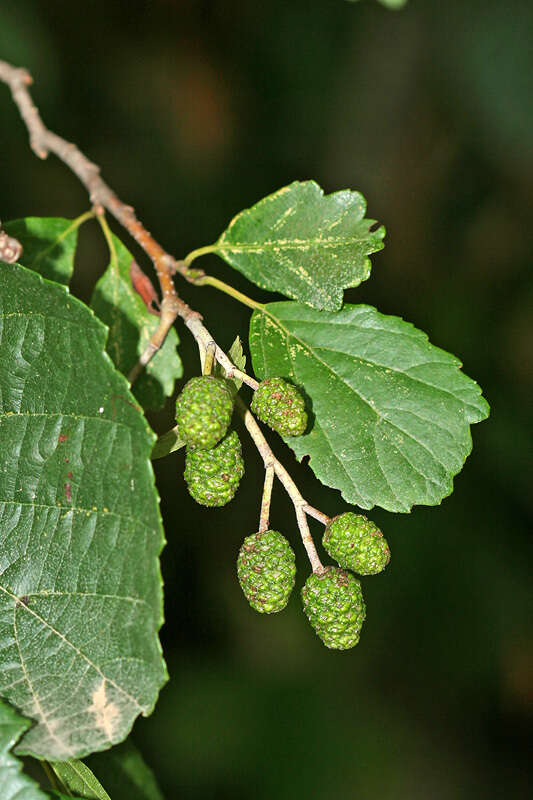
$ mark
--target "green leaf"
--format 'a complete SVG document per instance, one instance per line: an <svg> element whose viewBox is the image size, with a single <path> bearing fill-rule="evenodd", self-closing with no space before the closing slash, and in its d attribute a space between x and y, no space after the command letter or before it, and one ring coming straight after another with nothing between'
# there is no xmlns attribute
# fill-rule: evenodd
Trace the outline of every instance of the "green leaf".
<svg viewBox="0 0 533 800"><path fill-rule="evenodd" d="M88 761L91 768L108 789L113 800L164 800L151 769L146 764L141 754L129 738L126 742L103 753L99 753L90 757Z"/></svg>
<svg viewBox="0 0 533 800"><path fill-rule="evenodd" d="M216 253L261 288L276 291L319 309L336 310L342 306L344 288L357 286L369 277L371 267L369 255L383 249L384 227L370 232L375 220L365 219L366 203L362 195L350 190L338 191L330 195L324 195L323 190L313 181L300 182L296 181L260 201L251 208L237 215L215 245L202 251Z"/></svg>
<svg viewBox="0 0 533 800"><path fill-rule="evenodd" d="M310 456L310 466L323 484L339 489L347 502L369 509L377 504L386 510L408 512L414 504L436 505L453 490L452 479L461 469L472 447L469 425L488 417L488 407L477 384L462 373L458 359L429 343L426 335L398 317L385 316L366 305L347 305L338 313L318 312L293 302L267 304L263 312L254 312L251 322L250 345L255 372L261 379L277 375L290 379L308 395L314 424L306 435L286 439L298 457Z"/></svg>
<svg viewBox="0 0 533 800"><path fill-rule="evenodd" d="M155 460L161 458L186 446L186 442L185 442L179 438L177 426L159 437L154 445L151 456L152 460Z"/></svg>
<svg viewBox="0 0 533 800"><path fill-rule="evenodd" d="M166 674L157 634L162 621L162 595L158 556L164 542L150 457L154 436L128 389L126 380L113 367L105 351L106 330L87 307L69 295L67 290L21 267L12 265L0 269L0 438L2 445L0 476L0 694L37 723L25 735L16 751L51 760L73 759L124 740L139 713L150 714Z"/></svg>
<svg viewBox="0 0 533 800"><path fill-rule="evenodd" d="M96 285L90 305L97 315L109 328L107 350L115 365L126 376L137 362L158 325L159 317L149 311L140 295L133 289L130 273L133 257L117 237L111 234L109 238L110 252L110 264ZM179 341L175 328L172 328L159 352L154 356L134 384L133 391L139 402L146 408L159 409L173 392L175 380L183 375L182 365L177 352Z"/></svg>
<svg viewBox="0 0 533 800"><path fill-rule="evenodd" d="M392 10L397 10L403 8L406 4L408 0L378 0L381 4ZM349 2L358 2L358 0L349 0Z"/></svg>
<svg viewBox="0 0 533 800"><path fill-rule="evenodd" d="M407 0L378 0L381 4L392 10L398 10L402 8L407 4Z"/></svg>
<svg viewBox="0 0 533 800"><path fill-rule="evenodd" d="M41 790L33 779L24 774L22 770L22 763L10 752L25 731L29 729L32 724L31 720L25 719L6 703L0 700L0 796L2 800L46 800L51 796ZM65 796L54 792L53 796L62 800L68 800Z"/></svg>
<svg viewBox="0 0 533 800"><path fill-rule="evenodd" d="M239 336L237 336L234 341L227 355L231 361L240 371L244 372L246 365L246 357L243 349L242 342ZM222 366L217 361L214 371L215 376L225 378L226 372ZM237 393L239 391L242 385L242 380L234 377L230 379Z"/></svg>
<svg viewBox="0 0 533 800"><path fill-rule="evenodd" d="M109 795L90 769L81 761L76 760L61 762L51 762L50 765L57 776L63 785L72 795L73 791L78 796L84 800L111 800Z"/></svg>
<svg viewBox="0 0 533 800"><path fill-rule="evenodd" d="M23 247L23 252L19 263L39 273L45 278L64 284L68 284L73 273L80 218L73 220L61 218L49 218L29 217L6 222L3 226L5 231L11 236L19 240Z"/></svg>

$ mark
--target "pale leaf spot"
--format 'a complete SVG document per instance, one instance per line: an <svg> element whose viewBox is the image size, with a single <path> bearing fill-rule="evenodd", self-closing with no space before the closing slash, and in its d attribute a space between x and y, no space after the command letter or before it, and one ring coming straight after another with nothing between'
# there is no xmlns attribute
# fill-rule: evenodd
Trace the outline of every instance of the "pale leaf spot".
<svg viewBox="0 0 533 800"><path fill-rule="evenodd" d="M103 731L107 739L111 741L113 736L114 727L120 712L116 704L108 700L106 693L106 682L104 678L92 695L92 704L88 710L95 715L95 719L96 727Z"/></svg>

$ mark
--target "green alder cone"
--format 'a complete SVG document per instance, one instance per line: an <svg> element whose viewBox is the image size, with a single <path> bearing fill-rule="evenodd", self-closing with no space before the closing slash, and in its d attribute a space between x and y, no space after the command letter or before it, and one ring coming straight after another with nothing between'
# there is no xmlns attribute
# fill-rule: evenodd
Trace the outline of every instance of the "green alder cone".
<svg viewBox="0 0 533 800"><path fill-rule="evenodd" d="M211 449L224 437L230 424L233 408L233 397L231 391L225 381L211 376L198 376L189 380L176 400L176 418L179 435L187 444L190 448Z"/></svg>
<svg viewBox="0 0 533 800"><path fill-rule="evenodd" d="M312 626L327 648L343 650L354 647L359 641L360 633L366 614L360 583L353 574L340 568L326 567L324 574L310 574L301 592L304 610Z"/></svg>
<svg viewBox="0 0 533 800"><path fill-rule="evenodd" d="M200 504L210 507L218 507L226 505L234 497L244 472L244 465L239 437L235 431L231 431L217 446L210 450L198 449L189 449L186 455L184 476L191 496Z"/></svg>
<svg viewBox="0 0 533 800"><path fill-rule="evenodd" d="M351 570L361 575L371 575L376 574L384 570L390 560L390 550L387 542L382 533L372 521L368 520L365 516L347 512L331 519L326 527L323 538L323 546L330 556L336 560L341 567Z"/></svg>
<svg viewBox="0 0 533 800"><path fill-rule="evenodd" d="M298 436L304 433L307 426L307 416L303 397L294 386L283 379L278 377L264 379L255 391L251 406L252 411L265 423L278 433L284 436Z"/></svg>
<svg viewBox="0 0 533 800"><path fill-rule="evenodd" d="M237 561L237 574L242 589L250 605L260 613L274 613L283 610L287 604L294 585L296 569L294 552L285 537L277 531L269 530L264 532L259 532L247 537L242 544Z"/></svg>

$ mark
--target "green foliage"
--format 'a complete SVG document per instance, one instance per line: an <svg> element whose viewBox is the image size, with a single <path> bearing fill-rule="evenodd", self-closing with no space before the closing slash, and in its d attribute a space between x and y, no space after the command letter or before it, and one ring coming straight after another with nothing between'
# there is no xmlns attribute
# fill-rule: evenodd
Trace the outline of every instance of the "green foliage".
<svg viewBox="0 0 533 800"><path fill-rule="evenodd" d="M414 504L436 505L453 490L452 479L460 470L472 447L469 425L488 417L488 405L481 395L479 386L460 371L461 364L456 358L430 344L425 334L399 318L382 315L372 307L347 305L337 313L319 312L294 302L269 303L262 312L254 312L250 329L250 347L254 369L259 377L284 376L302 388L310 399L313 425L304 436L286 440L298 457L310 456L310 466L323 484L339 489L347 502L368 510L376 504L390 511L408 512Z"/></svg>
<svg viewBox="0 0 533 800"><path fill-rule="evenodd" d="M17 238L23 247L23 252L19 262L24 266L34 270L47 279L68 285L72 276L79 229L79 220L72 220L60 218L48 218L29 217L6 222L3 226L8 235Z"/></svg>
<svg viewBox="0 0 533 800"><path fill-rule="evenodd" d="M163 796L152 772L143 759L142 755L129 738L127 741L107 751L90 756L87 762L93 772L107 789L113 800L164 800Z"/></svg>
<svg viewBox="0 0 533 800"><path fill-rule="evenodd" d="M381 4L392 10L398 10L402 8L407 4L407 0L378 0ZM359 2L359 0L349 0L349 2Z"/></svg>
<svg viewBox="0 0 533 800"><path fill-rule="evenodd" d="M4 623L0 693L36 723L19 744L17 751L55 760L78 757L124 739L138 713L150 713L165 675L157 634L162 619L160 579L158 557L163 541L153 476L149 459L154 438L120 374L116 372L104 351L105 329L84 305L69 295L66 290L19 266L1 268L0 320L2 327L2 358L0 362L0 432L3 444L3 467L0 471L1 549L0 609Z"/></svg>
<svg viewBox="0 0 533 800"><path fill-rule="evenodd" d="M40 789L35 781L23 773L21 763L11 752L12 748L16 745L20 738L31 726L31 720L23 718L8 704L0 699L0 797L4 800L46 800L52 796L58 800L67 800L66 795L55 792L51 793L46 793ZM69 797L75 800L82 800L82 798L77 798L69 792Z"/></svg>
<svg viewBox="0 0 533 800"><path fill-rule="evenodd" d="M296 388L280 377L273 377L261 381L254 395L251 407L252 411L264 422L269 425L272 429L285 436L298 436L304 433L307 426L307 414L305 410L305 403L303 398Z"/></svg>
<svg viewBox="0 0 533 800"><path fill-rule="evenodd" d="M390 551L387 541L375 524L362 515L347 512L332 519L326 526L323 538L324 547L331 557L335 559L341 567L351 570L361 575L369 575L376 574L384 570L390 560Z"/></svg>
<svg viewBox="0 0 533 800"><path fill-rule="evenodd" d="M180 438L177 425L175 427L158 438L154 445L151 456L152 460L155 460L161 458L186 446L186 442Z"/></svg>
<svg viewBox="0 0 533 800"><path fill-rule="evenodd" d="M378 0L381 4L392 10L398 10L402 8L407 4L407 0Z"/></svg>
<svg viewBox="0 0 533 800"><path fill-rule="evenodd" d="M210 507L224 506L234 497L244 472L244 468L239 437L235 431L231 431L217 446L211 449L193 449L187 451L184 476L190 494L198 503Z"/></svg>
<svg viewBox="0 0 533 800"><path fill-rule="evenodd" d="M84 800L111 800L109 795L92 772L82 761L76 760L61 762L52 762L51 767L64 788L68 791L69 795L74 793Z"/></svg>
<svg viewBox="0 0 533 800"><path fill-rule="evenodd" d="M228 351L228 356L230 360L239 370L244 371L246 367L246 357L243 350L242 341L238 335ZM230 386L232 386L235 394L239 391L242 385L242 380L236 377L232 377L230 380ZM214 375L220 378L224 378L226 373L223 367L217 362L214 368Z"/></svg>
<svg viewBox="0 0 533 800"><path fill-rule="evenodd" d="M368 256L383 248L384 227L371 232L375 220L365 219L366 203L361 194L346 189L327 196L314 181L299 182L295 181L237 215L215 244L203 252L214 252L260 287L278 292L319 309L336 310L342 306L343 289L358 285L369 277L371 266Z"/></svg>
<svg viewBox="0 0 533 800"><path fill-rule="evenodd" d="M178 397L176 403L176 418L179 437L186 442L189 447L201 449L211 449L224 437L230 424L233 410L233 395L225 381L211 376L196 376L189 380Z"/></svg>
<svg viewBox="0 0 533 800"><path fill-rule="evenodd" d="M285 537L277 531L269 530L246 537L240 549L237 564L237 572L240 585L251 607L261 613L274 613L283 610L287 604L294 586L296 570L294 552Z"/></svg>
<svg viewBox="0 0 533 800"><path fill-rule="evenodd" d="M322 574L311 574L307 579L301 593L305 613L317 634L328 648L344 650L354 647L359 641L361 630L366 614L360 583L351 573L339 568L327 567Z"/></svg>
<svg viewBox="0 0 533 800"><path fill-rule="evenodd" d="M159 322L158 316L151 312L139 293L133 289L131 273L133 257L117 237L108 233L110 256L109 266L96 285L91 301L91 307L97 315L109 328L109 332L106 349L118 370L126 376L137 362L149 341ZM172 328L160 350L147 365L146 369L134 384L134 394L144 408L159 409L173 392L175 380L183 375L182 365L177 352L179 341L176 330Z"/></svg>
<svg viewBox="0 0 533 800"><path fill-rule="evenodd" d="M0 298L0 421L4 453L0 481L0 611L4 622L0 647L0 691L15 707L0 703L0 797L36 800L60 794L44 792L24 776L11 750L53 760L53 769L67 795L90 800L161 800L161 793L141 756L130 743L95 754L125 738L139 713L149 714L166 675L158 640L162 609L158 556L163 540L149 457L160 458L187 445L184 476L192 497L207 507L223 506L233 498L245 469L237 432L227 432L241 380L215 363L212 376L191 379L176 402L177 426L153 443L154 437L124 378L138 362L159 322L156 291L124 245L110 231L97 205L111 260L94 290L92 308L107 328L58 284L69 284L74 265L78 228L93 212L74 220L29 218L5 224L5 231L23 243L22 267L0 268L2 291ZM366 202L360 193L345 189L327 196L314 181L296 181L238 214L214 245L193 251L184 262L170 261L180 272L198 256L213 252L261 288L281 293L293 301L262 306L219 280L204 278L256 310L250 325L250 345L256 376L262 379L251 404L258 417L286 437L299 459L309 456L312 469L324 484L338 488L348 502L406 512L416 503L437 504L452 490L452 481L471 450L470 425L487 417L488 407L476 383L461 373L458 359L431 345L425 334L397 317L387 317L368 306L343 305L343 292L370 277L370 255L382 249L385 230L366 217ZM328 519L304 500L289 475L277 461L256 428L256 444L267 468L261 520L268 511L272 476L280 478L294 503L298 525L314 571L301 590L305 613L326 647L345 650L357 644L366 612L360 584L348 569L370 576L385 568L391 554L381 532L367 518L349 511L328 522L322 544L341 566L322 569L303 516ZM238 579L251 606L262 614L283 610L294 586L296 556L282 534L271 530L246 537L237 561ZM175 328L134 386L135 398L145 408L162 408L182 371ZM238 335L228 354L236 369L245 371L246 359ZM186 274L192 284L202 285L201 270ZM244 407L244 421L253 436L255 423ZM404 0L379 0L388 7L400 7ZM192 332L197 314L183 314ZM89 765L74 759L93 752ZM33 728L16 710L33 717Z"/></svg>

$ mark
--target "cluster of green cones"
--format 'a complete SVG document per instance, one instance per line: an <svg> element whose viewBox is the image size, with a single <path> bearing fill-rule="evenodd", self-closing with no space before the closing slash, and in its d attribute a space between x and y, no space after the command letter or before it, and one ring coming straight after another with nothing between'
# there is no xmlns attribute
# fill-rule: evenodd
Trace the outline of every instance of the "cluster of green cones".
<svg viewBox="0 0 533 800"><path fill-rule="evenodd" d="M236 493L244 473L244 466L240 441L237 432L230 429L234 403L234 395L230 383L226 380L209 375L202 375L189 380L176 400L176 420L179 437L187 444L184 476L191 496L199 503L208 507L221 507L231 501ZM252 409L262 421L282 435L301 435L307 426L307 417L304 400L296 388L282 378L270 378L261 382L254 394Z"/></svg>
<svg viewBox="0 0 533 800"><path fill-rule="evenodd" d="M380 573L390 561L390 551L386 540L379 529L363 515L348 512L331 519L327 524L323 538L324 547L340 566L326 566L323 571L312 573L307 579L301 591L304 610L312 626L327 648L343 650L351 648L358 643L366 612L360 582L353 573L366 576ZM294 552L285 537L278 531L268 530L247 537L241 547L237 561L237 574L242 589L252 608L261 613L275 613L284 609L294 588L296 571Z"/></svg>
<svg viewBox="0 0 533 800"><path fill-rule="evenodd" d="M301 591L303 608L313 628L327 647L342 650L349 649L358 643L366 612L360 583L353 573L365 576L380 573L390 560L390 549L380 530L364 516L348 512L328 520L323 538L324 548L339 566L329 566L310 574ZM225 506L235 495L244 472L244 465L239 437L230 427L234 404L234 391L228 381L208 374L190 379L176 401L176 419L179 436L187 445L184 476L191 496L199 503L208 507ZM258 613L275 613L284 609L294 588L296 571L294 552L285 537L276 530L265 530L248 536L241 547L237 562L238 579L248 602ZM274 377L263 380L254 393L251 408L258 418L283 436L298 436L305 432L308 422L304 400L296 388L283 379Z"/></svg>

